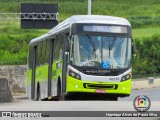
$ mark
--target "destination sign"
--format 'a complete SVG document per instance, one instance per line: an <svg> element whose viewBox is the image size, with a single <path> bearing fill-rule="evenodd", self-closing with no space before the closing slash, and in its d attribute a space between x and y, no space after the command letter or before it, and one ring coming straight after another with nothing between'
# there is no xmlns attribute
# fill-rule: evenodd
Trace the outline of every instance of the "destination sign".
<svg viewBox="0 0 160 120"><path fill-rule="evenodd" d="M102 26L98 25L91 25L93 26L89 25L84 25L83 27L83 31L90 32L99 32L114 33L127 33L127 27L125 26L106 26L104 25L105 26L100 25Z"/></svg>

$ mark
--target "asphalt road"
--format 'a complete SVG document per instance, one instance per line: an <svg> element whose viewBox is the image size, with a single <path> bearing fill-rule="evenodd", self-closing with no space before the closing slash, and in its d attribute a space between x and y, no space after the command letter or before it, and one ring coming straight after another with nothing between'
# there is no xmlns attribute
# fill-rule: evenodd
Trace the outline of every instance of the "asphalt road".
<svg viewBox="0 0 160 120"><path fill-rule="evenodd" d="M57 111L113 111L114 114L114 111L136 111L133 107L133 102L131 101L91 101L31 101L27 99L22 99L24 100L16 100L12 103L6 103L0 104L0 111L54 111L52 112ZM160 118L150 118L143 117L139 118L137 117L133 118L125 117L126 118L118 117L96 117L79 117L81 118L69 117L66 118L62 117L57 117L52 119L52 120L129 120L127 119L132 120L160 120ZM149 111L159 111L160 113L160 102L158 101L153 101L151 104L151 109L150 107ZM50 120L51 120L51 118L46 118Z"/></svg>
<svg viewBox="0 0 160 120"><path fill-rule="evenodd" d="M149 110L150 111L160 111L160 87L158 88L149 89L139 90L133 90L131 96L129 97L123 98L119 98L119 101L32 101L28 99L15 99L14 102L10 103L0 103L0 111L135 111L134 107L133 106L133 101L136 96L141 95L145 95L149 97L151 101L151 106ZM77 120L81 120L82 118L77 118L71 117L73 118L54 118L54 120ZM84 118L82 119L85 120L108 120L108 117L104 118L97 118L99 117L94 118L88 117L90 118ZM130 120L134 119L143 120L143 119L148 120L160 120L160 118L129 118ZM128 118L111 118L114 120L128 120Z"/></svg>
<svg viewBox="0 0 160 120"><path fill-rule="evenodd" d="M150 98L151 101L159 101L160 103L160 87L157 88L147 89L136 90L132 90L131 95L128 97L123 98L119 98L119 101L133 101L134 100L136 96L141 95L145 95Z"/></svg>

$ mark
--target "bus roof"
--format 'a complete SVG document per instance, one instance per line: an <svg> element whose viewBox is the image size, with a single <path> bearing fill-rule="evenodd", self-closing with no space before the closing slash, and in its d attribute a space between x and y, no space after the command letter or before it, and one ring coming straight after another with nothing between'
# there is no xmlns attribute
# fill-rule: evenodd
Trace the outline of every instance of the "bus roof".
<svg viewBox="0 0 160 120"><path fill-rule="evenodd" d="M124 18L111 16L97 15L75 15L73 16L72 16L59 24L52 29L46 34L37 38L36 38L32 40L31 40L30 44L34 43L46 37L50 34L52 34L57 33L57 32L67 28L72 27L70 26L74 23L90 23L103 24L107 24L122 25L131 26L128 20Z"/></svg>
<svg viewBox="0 0 160 120"><path fill-rule="evenodd" d="M72 16L61 23L49 31L49 33L51 33L58 29L60 29L65 26L70 25L74 23L89 23L104 24L109 24L120 25L124 25L131 26L128 20L124 18L111 16L97 15L75 15L73 16Z"/></svg>

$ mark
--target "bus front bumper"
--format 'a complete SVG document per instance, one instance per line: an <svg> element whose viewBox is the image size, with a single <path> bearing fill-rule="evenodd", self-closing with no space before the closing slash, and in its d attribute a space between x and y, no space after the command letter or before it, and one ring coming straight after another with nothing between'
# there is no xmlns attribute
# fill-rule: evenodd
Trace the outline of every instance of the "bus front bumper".
<svg viewBox="0 0 160 120"><path fill-rule="evenodd" d="M97 93L112 94L126 95L130 95L131 89L131 79L127 80L123 82L102 82L104 83L100 82L90 82L86 80L78 80L69 76L68 77L66 85L67 83L67 93L75 93L79 92L84 93Z"/></svg>

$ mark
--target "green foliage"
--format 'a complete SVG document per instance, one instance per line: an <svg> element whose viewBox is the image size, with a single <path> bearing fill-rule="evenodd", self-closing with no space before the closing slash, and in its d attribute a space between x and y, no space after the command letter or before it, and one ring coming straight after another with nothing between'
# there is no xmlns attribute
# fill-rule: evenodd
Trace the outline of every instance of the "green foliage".
<svg viewBox="0 0 160 120"><path fill-rule="evenodd" d="M153 17L149 16L134 16L127 18L130 22L133 28L139 28L149 26L160 26L160 16Z"/></svg>
<svg viewBox="0 0 160 120"><path fill-rule="evenodd" d="M157 27L146 27L140 28L132 29L133 35L134 40L136 38L140 39L146 37L151 37L156 34L159 34L160 33L160 29L157 25Z"/></svg>
<svg viewBox="0 0 160 120"><path fill-rule="evenodd" d="M111 0L92 0L92 14L104 15L108 15L115 16L124 17L128 19L131 23L133 28L138 28L146 26L159 26L160 24L160 9L159 4L160 2L157 0ZM41 0L27 1L29 0L1 0L0 3L0 11L1 13L12 12L17 12L19 13L21 8L20 6L21 4L19 3L58 3L59 8L59 12L60 20L58 21L62 21L72 15L87 14L87 0Z"/></svg>
<svg viewBox="0 0 160 120"><path fill-rule="evenodd" d="M135 38L135 43L137 50L137 56L133 60L133 73L142 75L160 73L160 35L153 35L156 33L160 33L160 10L159 3L160 5L160 0L92 0L92 14L104 15L117 16L127 18L131 23L133 30L133 38ZM27 54L28 44L30 40L43 34L47 32L47 30L24 30L19 28L17 23L15 26L0 26L0 64L26 64L27 60ZM87 0L36 0L32 1L24 0L0 0L0 13L15 13L20 12L20 3L58 3L59 7L59 20L60 22L72 15L87 14Z"/></svg>
<svg viewBox="0 0 160 120"><path fill-rule="evenodd" d="M151 74L160 73L160 34L158 35L153 35L152 37L148 37L139 39L135 39L135 44L137 48L137 51L136 56L133 61L133 73L136 74L144 75L145 74Z"/></svg>
<svg viewBox="0 0 160 120"><path fill-rule="evenodd" d="M27 63L28 45L30 41L31 40L47 32L47 30L33 30L35 29L29 30L21 29L17 26L1 26L0 29L1 34L0 35L0 64L25 64Z"/></svg>

